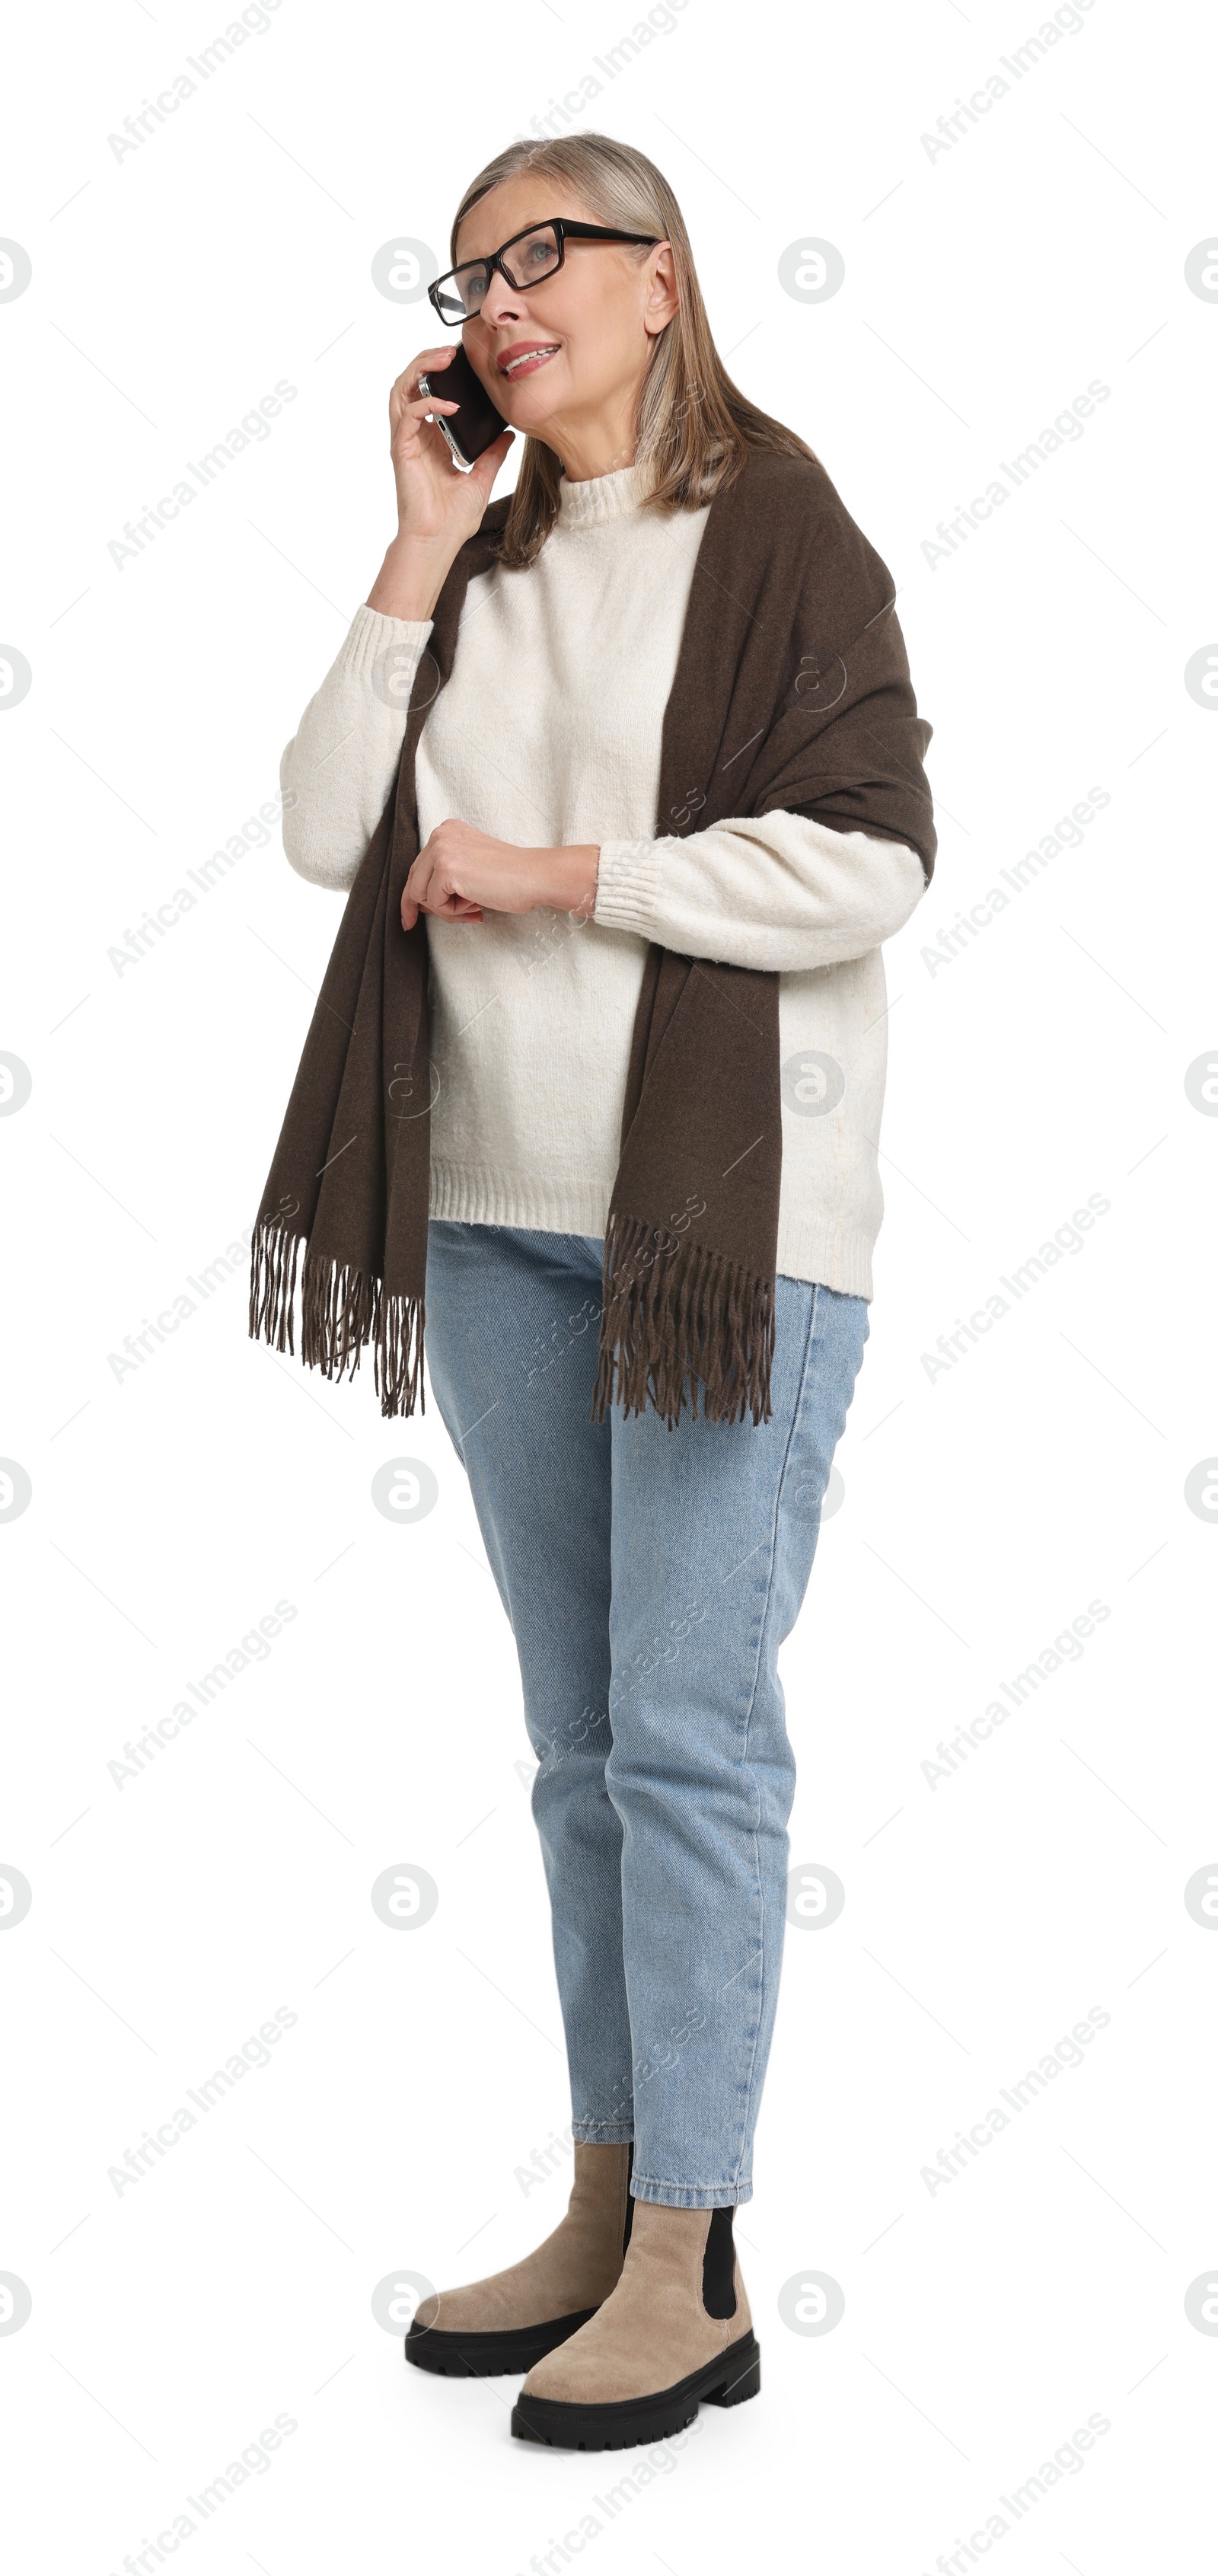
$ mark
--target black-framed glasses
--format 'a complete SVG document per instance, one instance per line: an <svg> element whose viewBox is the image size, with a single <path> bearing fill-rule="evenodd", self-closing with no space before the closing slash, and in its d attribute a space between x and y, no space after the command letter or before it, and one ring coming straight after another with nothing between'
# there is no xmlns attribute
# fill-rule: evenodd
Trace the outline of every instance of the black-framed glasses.
<svg viewBox="0 0 1218 2576"><path fill-rule="evenodd" d="M463 264L435 280L426 291L440 319L447 325L464 323L479 312L493 272L498 270L510 287L520 292L557 271L563 265L566 240L583 240L656 246L662 237L644 236L611 228L558 218L528 227L492 253ZM516 254L509 264L507 252Z"/></svg>

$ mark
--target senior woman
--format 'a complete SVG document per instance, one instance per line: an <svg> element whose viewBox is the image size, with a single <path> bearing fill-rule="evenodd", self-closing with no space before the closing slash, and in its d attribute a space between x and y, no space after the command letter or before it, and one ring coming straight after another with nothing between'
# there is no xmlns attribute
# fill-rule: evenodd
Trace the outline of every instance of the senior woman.
<svg viewBox="0 0 1218 2576"><path fill-rule="evenodd" d="M571 2084L575 2176L557 2230L509 2270L423 2301L406 2342L409 2360L444 2375L528 2372L511 2423L523 2438L587 2450L652 2440L759 2389L759 2355L732 2237L733 2209L752 2195L752 2147L779 1987L793 1766L776 1663L807 1589L824 1493L867 1337L886 1049L882 943L910 917L936 849L919 720L886 570L805 442L742 397L715 350L679 206L655 165L626 145L590 134L503 150L466 188L452 229L452 271L429 290L509 428L462 474L436 425L452 343L419 352L389 402L399 524L371 593L283 759L286 852L301 875L351 894L260 1213L253 1326L285 1346L302 1242L302 1355L339 1374L373 1340L384 1412L410 1411L421 1382L423 1318L432 1388L463 1466L519 1657ZM489 497L515 435L525 440L514 493Z"/></svg>

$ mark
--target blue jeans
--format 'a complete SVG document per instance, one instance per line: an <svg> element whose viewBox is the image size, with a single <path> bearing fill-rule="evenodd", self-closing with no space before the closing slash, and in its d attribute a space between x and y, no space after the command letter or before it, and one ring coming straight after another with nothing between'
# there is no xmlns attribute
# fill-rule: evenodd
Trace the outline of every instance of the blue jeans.
<svg viewBox="0 0 1218 2576"><path fill-rule="evenodd" d="M532 1794L552 1909L555 1964L569 2060L575 2139L634 2143L633 2195L670 2206L710 2208L750 2198L752 2141L773 2026L784 1933L793 1760L775 1661L800 1609L813 1561L822 1501L869 1329L864 1299L779 1276L770 1423L717 1426L685 1414L672 1432L654 1412L592 1424L603 1245L593 1237L432 1220L427 1277L427 1353L436 1401L468 1474L487 1553L518 1647L527 1728L538 1763Z"/></svg>

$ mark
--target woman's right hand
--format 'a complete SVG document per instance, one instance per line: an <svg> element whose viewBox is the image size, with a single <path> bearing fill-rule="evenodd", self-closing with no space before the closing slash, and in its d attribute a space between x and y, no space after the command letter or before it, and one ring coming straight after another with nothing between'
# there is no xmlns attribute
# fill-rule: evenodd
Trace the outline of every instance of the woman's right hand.
<svg viewBox="0 0 1218 2576"><path fill-rule="evenodd" d="M493 483L511 445L512 431L505 429L480 456L469 473L458 472L436 420L425 415L455 412L458 406L435 391L454 353L451 344L421 351L392 386L390 397L391 454L397 495L398 531L367 604L380 613L417 621L429 618L448 570L462 544L477 531L490 497ZM425 396L419 392L419 377L426 374L434 390Z"/></svg>

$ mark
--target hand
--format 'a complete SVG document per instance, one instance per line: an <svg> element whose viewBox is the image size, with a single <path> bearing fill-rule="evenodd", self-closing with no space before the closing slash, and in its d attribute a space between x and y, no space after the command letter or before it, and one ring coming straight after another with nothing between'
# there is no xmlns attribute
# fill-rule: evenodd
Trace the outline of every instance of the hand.
<svg viewBox="0 0 1218 2576"><path fill-rule="evenodd" d="M480 921L485 911L518 914L547 906L589 918L595 906L599 845L581 845L559 849L523 848L482 833L458 819L447 819L432 832L411 867L402 896L401 915L404 930L412 930L421 911L439 919Z"/></svg>
<svg viewBox="0 0 1218 2576"><path fill-rule="evenodd" d="M466 475L456 469L434 415L454 413L459 405L436 394L420 395L419 376L439 381L455 353L452 345L421 351L394 384L390 396L391 455L397 496L398 530L367 604L380 612L418 622L430 616L443 581L461 545L477 530L489 501L492 487L512 441L512 431L503 430Z"/></svg>

